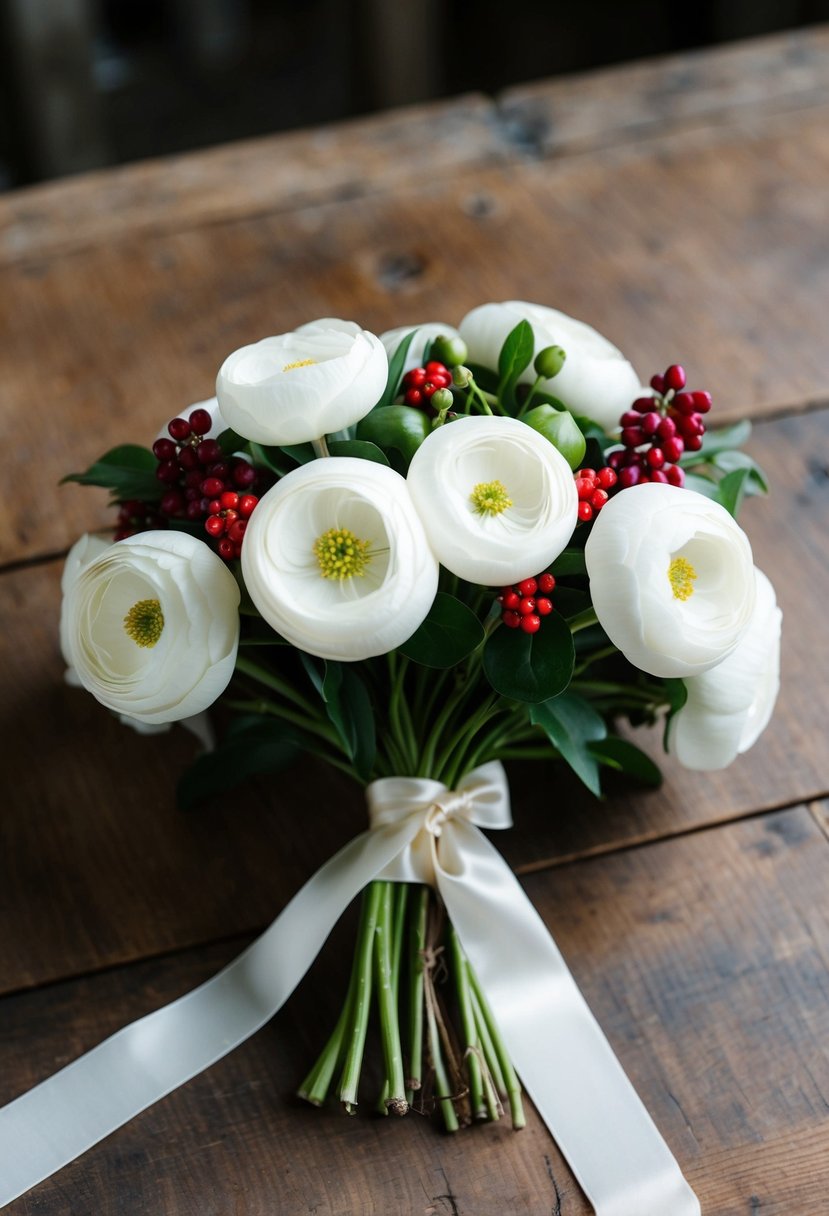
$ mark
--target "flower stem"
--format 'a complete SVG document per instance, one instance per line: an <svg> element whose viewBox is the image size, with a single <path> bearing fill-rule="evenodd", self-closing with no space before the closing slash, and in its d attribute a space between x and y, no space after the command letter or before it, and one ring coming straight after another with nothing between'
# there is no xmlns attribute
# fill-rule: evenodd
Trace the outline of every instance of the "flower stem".
<svg viewBox="0 0 829 1216"><path fill-rule="evenodd" d="M410 1106L413 1101L413 1095L422 1085L423 1023L424 1001L424 954L426 946L426 929L430 891L426 885L419 889L410 931L409 984L409 1028L410 1032L409 1075L407 1079L406 1097Z"/></svg>
<svg viewBox="0 0 829 1216"><path fill-rule="evenodd" d="M346 998L334 1029L320 1056L299 1087L298 1096L317 1106L321 1106L326 1099L334 1071L342 1058L343 1044L352 1009L357 976L357 955L355 951Z"/></svg>
<svg viewBox="0 0 829 1216"><path fill-rule="evenodd" d="M375 978L377 992L381 1037L387 1077L385 1107L387 1113L402 1115L409 1109L406 1099L398 1015L396 986L393 961L395 921L393 909L392 883L387 881L373 884L381 889L374 931L375 948L374 952Z"/></svg>
<svg viewBox="0 0 829 1216"><path fill-rule="evenodd" d="M509 1102L513 1126L517 1130L524 1127L526 1122L523 1108L520 1085L493 1013L482 989L473 967L468 963L468 973L471 986L479 1005L490 1036L495 1054L500 1065L507 1097Z"/></svg>
<svg viewBox="0 0 829 1216"><path fill-rule="evenodd" d="M347 1113L351 1114L355 1112L358 1100L358 1087L364 1050L369 1014L372 983L372 959L375 931L383 883L373 881L364 892L362 910L355 956L355 967L356 975L345 1060L340 1086L340 1099Z"/></svg>
<svg viewBox="0 0 829 1216"><path fill-rule="evenodd" d="M571 618L568 623L572 634L574 634L583 629L599 623L595 611L592 607L582 611Z"/></svg>
<svg viewBox="0 0 829 1216"><path fill-rule="evenodd" d="M425 1007L428 1042L432 1066L435 1074L435 1092L440 1104L447 1132L458 1131L459 1124L453 1103L451 1089L444 1064L433 993L432 986L428 984L425 989Z"/></svg>
<svg viewBox="0 0 829 1216"><path fill-rule="evenodd" d="M316 439L312 440L312 444L316 457L320 458L329 457L330 455L325 436L324 435Z"/></svg>
<svg viewBox="0 0 829 1216"><path fill-rule="evenodd" d="M486 1119L487 1112L484 1102L478 1040L466 961L458 936L453 926L449 923L447 930L451 952L458 1004L463 1034L464 1055L469 1086L471 1113L473 1119Z"/></svg>
<svg viewBox="0 0 829 1216"><path fill-rule="evenodd" d="M475 988L469 979L471 997L477 1030L484 1058L495 1089L500 1096L507 1097L505 1082L499 1059ZM471 969L467 960L467 974Z"/></svg>

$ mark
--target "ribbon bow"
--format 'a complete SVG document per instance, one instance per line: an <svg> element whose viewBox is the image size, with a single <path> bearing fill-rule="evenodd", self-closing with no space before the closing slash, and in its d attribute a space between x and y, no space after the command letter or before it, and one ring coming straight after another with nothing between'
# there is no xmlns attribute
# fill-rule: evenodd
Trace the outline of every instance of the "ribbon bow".
<svg viewBox="0 0 829 1216"><path fill-rule="evenodd" d="M367 787L371 828L344 847L305 884L261 937L215 977L177 1001L133 1023L0 1110L0 1207L9 1203L235 1048L268 1021L291 995L349 902L373 879L426 882L436 887L493 1009L512 1060L538 1110L599 1216L700 1216L699 1204L613 1053L546 928L505 861L479 829L510 827L509 794L503 767L495 761L470 772L453 792L437 781L414 778L384 778Z"/></svg>

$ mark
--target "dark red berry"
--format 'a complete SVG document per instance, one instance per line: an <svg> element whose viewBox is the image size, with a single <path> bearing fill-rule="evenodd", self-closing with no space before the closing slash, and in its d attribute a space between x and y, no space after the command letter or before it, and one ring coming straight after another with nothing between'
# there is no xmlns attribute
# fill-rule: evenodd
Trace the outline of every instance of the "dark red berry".
<svg viewBox="0 0 829 1216"><path fill-rule="evenodd" d="M162 496L159 506L162 513L171 516L179 515L183 513L186 505L184 495L180 490L175 489L171 489Z"/></svg>
<svg viewBox="0 0 829 1216"><path fill-rule="evenodd" d="M633 448L638 446L643 443L644 438L642 430L638 427L632 427L628 428L624 428L621 433L621 438L623 443L626 447Z"/></svg>
<svg viewBox="0 0 829 1216"><path fill-rule="evenodd" d="M230 540L239 547L241 545L247 526L247 521L242 519L237 518L232 521L227 529L227 534Z"/></svg>
<svg viewBox="0 0 829 1216"><path fill-rule="evenodd" d="M684 389L686 382L686 375L684 369L681 365L670 365L667 369L664 376L664 381L667 388L676 391Z"/></svg>
<svg viewBox="0 0 829 1216"><path fill-rule="evenodd" d="M676 436L666 439L663 443L663 451L666 460L673 463L680 459L684 451L685 446L682 438Z"/></svg>
<svg viewBox="0 0 829 1216"><path fill-rule="evenodd" d="M641 469L637 466L629 466L622 469L619 473L619 483L622 488L630 488L640 483L643 479Z"/></svg>
<svg viewBox="0 0 829 1216"><path fill-rule="evenodd" d="M665 381L663 375L656 374L651 377L650 383L651 387L658 393L662 395L665 391Z"/></svg>
<svg viewBox="0 0 829 1216"><path fill-rule="evenodd" d="M517 610L520 604L521 598L514 590L510 589L503 594L502 600L503 606L505 610Z"/></svg>
<svg viewBox="0 0 829 1216"><path fill-rule="evenodd" d="M556 581L553 575L549 573L545 573L540 575L537 581L539 590L545 594L548 595L555 589Z"/></svg>
<svg viewBox="0 0 829 1216"><path fill-rule="evenodd" d="M189 421L192 432L197 435L205 435L212 428L212 419L210 414L206 409L198 408L190 413L189 417Z"/></svg>
<svg viewBox="0 0 829 1216"><path fill-rule="evenodd" d="M646 453L645 458L651 469L660 469L665 462L665 457L663 451L657 447L651 447Z"/></svg>
<svg viewBox="0 0 829 1216"><path fill-rule="evenodd" d="M632 406L632 410L641 413L646 413L653 410L655 403L655 398L652 396L643 396L635 400Z"/></svg>
<svg viewBox="0 0 829 1216"><path fill-rule="evenodd" d="M224 482L217 478L207 477L201 484L202 494L209 498L213 498L222 494L225 489Z"/></svg>
<svg viewBox="0 0 829 1216"><path fill-rule="evenodd" d="M175 458L177 451L177 447L173 440L163 437L156 440L153 445L152 450L155 457L160 461L167 461Z"/></svg>
<svg viewBox="0 0 829 1216"><path fill-rule="evenodd" d="M196 451L199 461L204 465L209 465L214 463L219 460L222 454L220 446L216 440L212 439L204 439L197 446Z"/></svg>
<svg viewBox="0 0 829 1216"><path fill-rule="evenodd" d="M162 462L156 467L156 477L162 482L171 484L178 481L180 472L178 462L170 459Z"/></svg>
<svg viewBox="0 0 829 1216"><path fill-rule="evenodd" d="M503 612L502 617L502 622L508 627L514 629L520 627L522 617L515 611L508 610Z"/></svg>
<svg viewBox="0 0 829 1216"><path fill-rule="evenodd" d="M222 537L219 541L217 547L219 555L226 560L231 560L238 555L236 547L228 537Z"/></svg>
<svg viewBox="0 0 829 1216"><path fill-rule="evenodd" d="M685 480L685 475L684 470L673 464L666 470L666 474L669 484L679 487L684 486Z"/></svg>
<svg viewBox="0 0 829 1216"><path fill-rule="evenodd" d="M245 461L241 461L232 468L232 479L235 485L241 489L246 489L253 485L256 479L257 473L253 466Z"/></svg>
<svg viewBox="0 0 829 1216"><path fill-rule="evenodd" d="M663 417L658 425L656 433L659 439L663 441L674 437L676 433L676 424L672 418L668 417Z"/></svg>
<svg viewBox="0 0 829 1216"><path fill-rule="evenodd" d="M668 479L666 472L662 468L652 470L649 476L649 480L653 483L667 483Z"/></svg>
<svg viewBox="0 0 829 1216"><path fill-rule="evenodd" d="M180 418L175 418L168 423L168 431L171 437L176 441L181 442L189 437L191 433L190 423L186 419Z"/></svg>

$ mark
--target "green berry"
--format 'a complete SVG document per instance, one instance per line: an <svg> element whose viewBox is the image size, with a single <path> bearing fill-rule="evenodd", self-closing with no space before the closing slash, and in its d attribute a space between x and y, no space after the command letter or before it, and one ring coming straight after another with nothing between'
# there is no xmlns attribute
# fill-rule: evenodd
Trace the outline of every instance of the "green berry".
<svg viewBox="0 0 829 1216"><path fill-rule="evenodd" d="M534 368L538 376L550 379L556 376L561 370L566 359L566 352L562 347L554 345L542 349L536 356L534 362Z"/></svg>

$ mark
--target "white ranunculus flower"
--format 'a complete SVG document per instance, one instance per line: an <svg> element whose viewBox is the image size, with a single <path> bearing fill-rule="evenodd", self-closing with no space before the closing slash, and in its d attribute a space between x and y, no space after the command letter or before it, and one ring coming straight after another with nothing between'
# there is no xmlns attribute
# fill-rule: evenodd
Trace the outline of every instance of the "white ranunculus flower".
<svg viewBox="0 0 829 1216"><path fill-rule="evenodd" d="M714 668L686 680L687 700L668 725L667 749L686 768L701 771L711 771L724 768L753 745L768 723L774 707L780 685L780 641L782 617L772 584L760 570L755 569L757 594L754 612L747 628L734 650Z"/></svg>
<svg viewBox="0 0 829 1216"><path fill-rule="evenodd" d="M187 719L209 707L225 689L233 673L239 639L239 590L235 579L219 557L201 541L183 532L149 531L113 544L102 544L99 537L83 537L71 550L64 569L60 643L71 672L70 681L81 685L112 711L149 726Z"/></svg>
<svg viewBox="0 0 829 1216"><path fill-rule="evenodd" d="M380 335L380 339L386 351L390 363L401 341L414 330L418 331L409 347L403 367L404 374L413 368L422 366L427 348L440 336L455 338L459 337L459 331L451 325L440 322L427 322L416 326L411 325L395 328Z"/></svg>
<svg viewBox="0 0 829 1216"><path fill-rule="evenodd" d="M497 369L499 353L510 331L522 320L530 322L535 338L535 354L552 344L562 347L566 353L565 363L555 379L542 382L541 387L560 400L572 412L589 418L609 431L618 427L620 416L641 392L641 380L632 366L615 346L590 326L552 308L522 301L509 301L479 306L466 315L460 323L460 333L468 348L468 362ZM521 377L521 382L532 383L536 375L531 362Z"/></svg>
<svg viewBox="0 0 829 1216"><path fill-rule="evenodd" d="M637 668L663 678L694 676L718 664L733 650L749 624L755 603L755 581L751 547L743 531L723 507L697 492L664 484L646 483L619 492L598 513L585 549L592 601L599 620L610 639Z"/></svg>
<svg viewBox="0 0 829 1216"><path fill-rule="evenodd" d="M288 641L305 652L328 659L354 661L389 652L410 637L427 615L437 591L438 567L402 477L386 466L361 459L334 457L311 461L285 476L263 496L250 519L242 552L242 568L246 588L263 618Z"/></svg>
<svg viewBox="0 0 829 1216"><path fill-rule="evenodd" d="M407 475L410 491L432 547L440 562L451 572L471 582L489 586L510 584L544 570L564 549L576 526L578 501L573 477L567 461L547 439L518 419L469 415L433 430L414 455Z"/></svg>
<svg viewBox="0 0 829 1216"><path fill-rule="evenodd" d="M265 444L293 444L317 439L352 425L369 412L381 397L388 375L388 360L380 339L352 322L328 318L303 325L293 332L265 339L235 351L224 361L217 377L216 391L221 410L229 426L244 438Z"/></svg>

